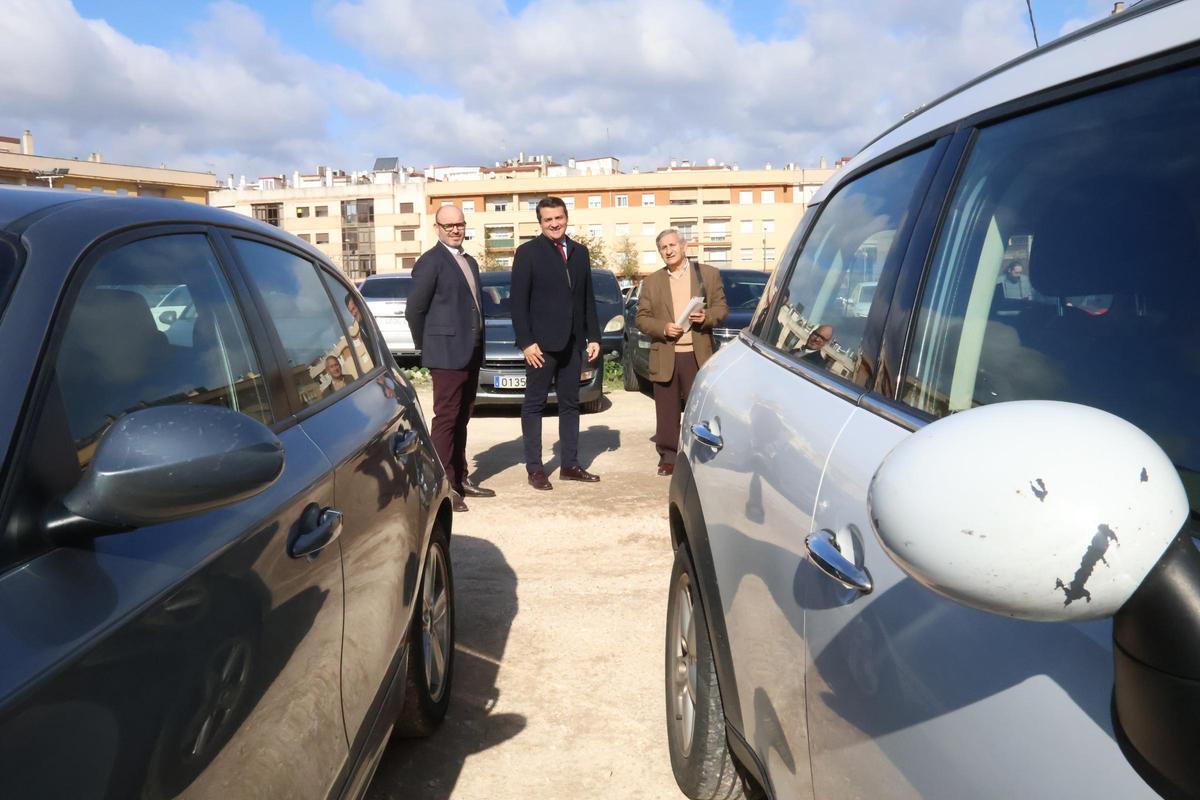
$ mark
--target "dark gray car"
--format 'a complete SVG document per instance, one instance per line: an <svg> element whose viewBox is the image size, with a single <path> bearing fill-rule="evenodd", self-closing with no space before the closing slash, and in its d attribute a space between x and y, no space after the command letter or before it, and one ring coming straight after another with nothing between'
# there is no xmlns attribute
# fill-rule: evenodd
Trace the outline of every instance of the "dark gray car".
<svg viewBox="0 0 1200 800"><path fill-rule="evenodd" d="M5 188L0 191L0 357L6 384L0 399L0 764L5 797L159 798L178 794L275 797L353 797L361 794L392 730L429 733L446 712L452 668L453 622L448 491L410 384L394 368L360 296L317 251L273 228L226 212L184 203ZM160 286L187 287L186 314L169 308L155 316L149 299Z"/></svg>

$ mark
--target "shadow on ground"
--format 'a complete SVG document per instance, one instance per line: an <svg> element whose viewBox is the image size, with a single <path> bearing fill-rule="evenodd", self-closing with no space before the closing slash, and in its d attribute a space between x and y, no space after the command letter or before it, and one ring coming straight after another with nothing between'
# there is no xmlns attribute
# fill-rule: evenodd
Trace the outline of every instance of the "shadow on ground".
<svg viewBox="0 0 1200 800"><path fill-rule="evenodd" d="M473 466L470 472L471 478L475 483L480 484L511 467L524 464L524 449L518 418L514 427L514 438L496 444L472 457ZM617 450L621 444L621 432L606 425L589 425L585 427L583 423L588 417L581 417L581 427L579 437L579 459L582 466L587 469L601 453ZM543 425L543 441L554 440L552 457L543 464L546 473L553 481L554 473L561 464L560 445L557 440L557 423L552 419L553 415L547 415Z"/></svg>
<svg viewBox="0 0 1200 800"><path fill-rule="evenodd" d="M499 548L484 539L454 534L451 545L456 611L456 640L450 709L440 729L426 740L392 737L366 796L367 800L396 800L412 798L443 800L451 796L467 758L519 735L527 725L525 716L515 713L492 713L498 700L497 675L505 653L508 636L518 610L517 577Z"/></svg>

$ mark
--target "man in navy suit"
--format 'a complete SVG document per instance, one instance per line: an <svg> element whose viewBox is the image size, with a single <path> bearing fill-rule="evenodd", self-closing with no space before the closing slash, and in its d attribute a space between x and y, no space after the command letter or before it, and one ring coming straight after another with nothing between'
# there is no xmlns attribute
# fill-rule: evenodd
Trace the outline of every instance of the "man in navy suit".
<svg viewBox="0 0 1200 800"><path fill-rule="evenodd" d="M517 346L523 350L526 363L526 389L521 416L526 466L531 486L542 491L553 488L543 468L541 422L551 383L556 386L562 461L558 476L562 479L596 483L599 477L584 470L578 461L579 388L583 359L594 362L600 354L600 338L588 250L566 237L567 211L563 199L551 196L540 201L535 208L542 234L517 248L512 273L511 306Z"/></svg>
<svg viewBox="0 0 1200 800"><path fill-rule="evenodd" d="M479 286L479 270L475 259L463 252L462 243L465 237L465 217L457 206L443 206L435 213L435 227L439 242L418 259L412 270L412 281L405 313L416 347L421 350L421 364L430 370L433 383L434 414L431 433L435 449L445 468L452 490L453 509L461 512L469 510L462 497L492 497L496 492L476 485L467 478L466 453L467 425L473 411L482 359L482 301Z"/></svg>

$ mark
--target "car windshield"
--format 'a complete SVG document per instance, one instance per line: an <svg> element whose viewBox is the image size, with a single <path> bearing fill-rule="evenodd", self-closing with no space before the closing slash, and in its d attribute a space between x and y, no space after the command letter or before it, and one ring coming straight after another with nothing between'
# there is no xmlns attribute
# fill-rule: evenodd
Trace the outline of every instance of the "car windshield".
<svg viewBox="0 0 1200 800"><path fill-rule="evenodd" d="M736 275L723 271L722 278L727 303L730 309L752 309L756 307L764 291L769 274Z"/></svg>
<svg viewBox="0 0 1200 800"><path fill-rule="evenodd" d="M377 299L405 300L407 296L412 281L410 277L402 276L372 278L363 282L361 289L362 296L368 300Z"/></svg>
<svg viewBox="0 0 1200 800"><path fill-rule="evenodd" d="M596 302L603 304L619 304L623 302L620 288L615 277L612 273L605 271L593 270L593 289Z"/></svg>
<svg viewBox="0 0 1200 800"><path fill-rule="evenodd" d="M511 293L511 273L494 273L485 276L480 288L483 301L483 316L488 319L511 319L510 297Z"/></svg>

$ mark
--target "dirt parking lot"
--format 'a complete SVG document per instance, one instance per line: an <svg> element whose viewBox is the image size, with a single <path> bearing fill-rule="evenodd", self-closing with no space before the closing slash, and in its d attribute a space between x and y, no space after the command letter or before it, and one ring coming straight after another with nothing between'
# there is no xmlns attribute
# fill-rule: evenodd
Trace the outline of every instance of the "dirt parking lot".
<svg viewBox="0 0 1200 800"><path fill-rule="evenodd" d="M470 512L455 516L452 552L458 617L453 701L442 729L427 741L392 740L367 796L373 800L421 798L679 798L667 756L664 721L663 644L671 557L666 517L668 479L655 476L657 457L651 441L655 415L650 397L618 391L608 394L605 410L581 417L580 453L583 464L603 479L592 485L557 481L558 453L550 460L550 446L557 438L557 418L548 415L544 423L547 471L555 485L553 492L536 492L526 483L518 410L482 410L469 427L469 448L475 480L497 491L496 499L468 500ZM433 405L426 389L421 401L428 414Z"/></svg>

